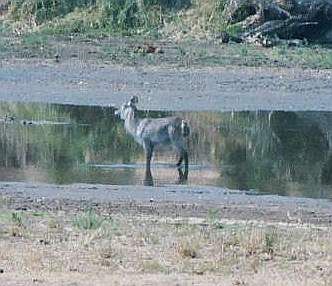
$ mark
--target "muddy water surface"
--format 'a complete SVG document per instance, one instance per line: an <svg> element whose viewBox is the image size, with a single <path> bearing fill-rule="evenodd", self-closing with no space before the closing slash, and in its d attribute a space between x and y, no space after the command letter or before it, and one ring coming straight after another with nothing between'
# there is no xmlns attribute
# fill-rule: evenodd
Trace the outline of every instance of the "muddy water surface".
<svg viewBox="0 0 332 286"><path fill-rule="evenodd" d="M243 190L253 194L270 193L285 195L327 198L332 198L332 154L331 150L332 130L332 112L289 112L275 111L239 112L193 112L179 113L150 111L141 112L141 116L160 117L176 114L186 118L190 123L192 131L189 142L190 161L188 185L210 185ZM144 178L144 153L142 148L126 133L120 120L114 116L114 109L99 107L6 103L0 103L0 181L44 182L60 184L83 183L126 185L141 185ZM176 154L171 150L159 150L153 159L152 170L155 185L167 185L177 183Z"/></svg>

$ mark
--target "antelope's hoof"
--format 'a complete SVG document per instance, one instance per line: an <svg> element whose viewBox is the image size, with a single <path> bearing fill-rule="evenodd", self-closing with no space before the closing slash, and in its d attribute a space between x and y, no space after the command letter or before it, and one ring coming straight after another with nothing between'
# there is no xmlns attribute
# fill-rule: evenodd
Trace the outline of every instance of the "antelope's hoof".
<svg viewBox="0 0 332 286"><path fill-rule="evenodd" d="M182 185L187 183L188 182L187 178L179 178L176 182L176 184Z"/></svg>
<svg viewBox="0 0 332 286"><path fill-rule="evenodd" d="M143 184L145 186L154 186L154 184L153 179L144 179Z"/></svg>

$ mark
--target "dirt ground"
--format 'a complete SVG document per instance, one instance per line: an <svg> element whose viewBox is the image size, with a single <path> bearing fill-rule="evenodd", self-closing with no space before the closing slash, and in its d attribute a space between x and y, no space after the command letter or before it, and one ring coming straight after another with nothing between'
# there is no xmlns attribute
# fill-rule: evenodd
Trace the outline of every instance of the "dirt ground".
<svg viewBox="0 0 332 286"><path fill-rule="evenodd" d="M0 183L0 229L0 281L1 285L116 285L323 285L331 285L332 279L331 267L332 259L331 241L332 237L332 202L325 200L271 196L254 196L236 191L224 190L218 188L178 186L166 187L109 186L80 184L63 186L19 183Z"/></svg>
<svg viewBox="0 0 332 286"><path fill-rule="evenodd" d="M229 67L199 68L192 69L148 67L141 66L133 67L116 66L100 61L84 61L72 59L57 63L53 60L14 60L9 59L0 61L0 82L1 88L0 101L49 102L67 104L118 106L134 94L140 97L139 108L153 110L192 111L271 110L321 110L330 111L332 107L332 72L328 70L323 70L272 68Z"/></svg>
<svg viewBox="0 0 332 286"><path fill-rule="evenodd" d="M66 186L1 182L0 190L0 285L147 285L332 285L332 242L332 201L300 198L291 198L268 195L262 196L217 188L203 187L171 186L152 188L139 186L70 185ZM0 61L0 101L40 102L91 105L119 105L133 94L140 96L140 108L144 109L181 111L198 110L224 111L229 110L332 110L332 71L267 68L228 67L191 69L148 67L127 67L73 60L57 63L53 60L19 60L8 59Z"/></svg>
<svg viewBox="0 0 332 286"><path fill-rule="evenodd" d="M249 220L267 223L294 223L322 225L332 225L332 205L331 200L290 197L285 197L274 195L256 195L249 192L230 190L215 187L193 186L179 186L173 185L161 187L92 185L83 184L61 185L18 183L0 183L1 196L9 196L9 208L18 210L51 211L60 209L67 211L80 211L88 209L92 206L101 213L112 212L126 214L159 215L167 217L188 217L205 218L211 209L218 209L221 213L221 219L235 219L241 221Z"/></svg>

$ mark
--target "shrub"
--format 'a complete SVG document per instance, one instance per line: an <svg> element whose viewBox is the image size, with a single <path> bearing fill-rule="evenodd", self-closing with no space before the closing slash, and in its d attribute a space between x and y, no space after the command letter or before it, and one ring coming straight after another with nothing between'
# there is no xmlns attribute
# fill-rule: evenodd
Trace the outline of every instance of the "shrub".
<svg viewBox="0 0 332 286"><path fill-rule="evenodd" d="M100 228L105 221L105 218L97 214L92 210L90 210L76 217L73 223L77 228L85 230L94 230Z"/></svg>
<svg viewBox="0 0 332 286"><path fill-rule="evenodd" d="M164 21L164 17L169 17L169 13L190 7L192 0L70 0L12 0L10 6L9 17L16 22L23 22L31 26L38 26L47 23L47 28L53 29L57 32L69 31L74 32L79 32L86 31L90 29L105 29L109 31L124 32L130 34L153 28L159 27Z"/></svg>
<svg viewBox="0 0 332 286"><path fill-rule="evenodd" d="M85 7L89 6L94 5L95 0L73 0L69 1L65 0L12 0L10 7L10 17L17 21L22 21L27 20L29 21L34 20L37 25L39 25L56 17L60 17L72 12L75 8L80 7Z"/></svg>

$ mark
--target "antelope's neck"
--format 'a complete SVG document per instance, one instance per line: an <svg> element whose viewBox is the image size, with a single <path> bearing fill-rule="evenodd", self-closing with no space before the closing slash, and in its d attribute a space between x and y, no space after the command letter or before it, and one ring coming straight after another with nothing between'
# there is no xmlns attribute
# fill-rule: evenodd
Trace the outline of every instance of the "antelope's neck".
<svg viewBox="0 0 332 286"><path fill-rule="evenodd" d="M139 124L139 119L135 114L133 111L126 119L125 122L125 128L132 136L136 137L137 135L137 128Z"/></svg>

